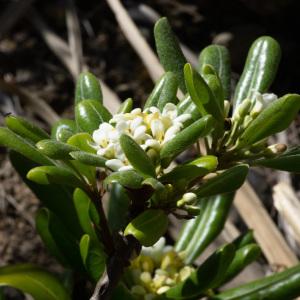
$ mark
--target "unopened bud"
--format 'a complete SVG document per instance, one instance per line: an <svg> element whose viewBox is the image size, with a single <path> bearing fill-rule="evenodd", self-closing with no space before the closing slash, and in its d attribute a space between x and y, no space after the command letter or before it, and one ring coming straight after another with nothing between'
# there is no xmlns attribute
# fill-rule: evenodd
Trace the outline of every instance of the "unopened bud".
<svg viewBox="0 0 300 300"><path fill-rule="evenodd" d="M233 117L234 119L235 120L242 119L247 115L252 104L250 99L246 99L237 107L236 112Z"/></svg>
<svg viewBox="0 0 300 300"><path fill-rule="evenodd" d="M265 149L264 154L264 156L269 157L273 157L283 153L286 151L287 147L285 144L274 144Z"/></svg>
<svg viewBox="0 0 300 300"><path fill-rule="evenodd" d="M230 110L230 102L227 100L225 100L224 103L224 116L225 118L229 116L228 115Z"/></svg>

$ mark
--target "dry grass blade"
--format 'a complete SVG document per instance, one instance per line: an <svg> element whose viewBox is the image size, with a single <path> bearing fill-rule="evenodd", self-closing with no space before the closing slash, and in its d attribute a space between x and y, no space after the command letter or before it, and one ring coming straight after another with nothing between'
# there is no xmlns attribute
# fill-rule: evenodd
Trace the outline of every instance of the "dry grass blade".
<svg viewBox="0 0 300 300"><path fill-rule="evenodd" d="M114 13L117 20L124 34L143 62L147 69L154 82L164 73L163 69L154 53L143 37L123 6L119 0L106 0L110 7Z"/></svg>
<svg viewBox="0 0 300 300"><path fill-rule="evenodd" d="M294 253L289 247L275 224L264 207L250 184L247 181L238 192L237 192L234 203L239 213L248 227L253 229L255 237L261 247L264 254L270 264L275 270L282 267L291 267L298 263L298 259Z"/></svg>
<svg viewBox="0 0 300 300"><path fill-rule="evenodd" d="M61 38L48 28L48 27L40 17L37 12L34 12L34 16L32 19L33 24L37 30L41 35L45 42L48 46L59 59L68 70L71 74L75 82L76 81L78 74L74 66L69 47L67 43ZM120 104L120 100L116 93L113 92L105 83L100 80L103 92L104 99L104 103L111 112L114 113L117 111ZM87 68L84 64L81 68L85 69Z"/></svg>
<svg viewBox="0 0 300 300"><path fill-rule="evenodd" d="M280 215L284 221L289 227L289 232L296 241L300 244L300 222L299 218L300 214L300 203L298 198L294 191L290 185L284 182L280 182L273 188L273 192L274 204Z"/></svg>
<svg viewBox="0 0 300 300"><path fill-rule="evenodd" d="M65 3L67 3L66 10L66 20L68 32L69 47L72 61L74 66L74 72L75 70L77 76L76 77L79 75L82 70L83 58L81 33L79 20L77 15L75 6L73 0L69 0Z"/></svg>
<svg viewBox="0 0 300 300"><path fill-rule="evenodd" d="M71 74L75 81L78 74L74 65L72 59L68 45L65 41L58 36L52 31L50 29L42 19L36 11L32 10L30 21L31 21L36 29L40 34L44 40L47 45L51 50L61 61Z"/></svg>
<svg viewBox="0 0 300 300"><path fill-rule="evenodd" d="M19 96L21 100L30 105L31 111L32 111L47 123L51 125L58 120L59 120L59 117L55 111L42 99L38 97L32 93L23 88L21 88L11 83L8 83L1 79L0 80L0 90Z"/></svg>

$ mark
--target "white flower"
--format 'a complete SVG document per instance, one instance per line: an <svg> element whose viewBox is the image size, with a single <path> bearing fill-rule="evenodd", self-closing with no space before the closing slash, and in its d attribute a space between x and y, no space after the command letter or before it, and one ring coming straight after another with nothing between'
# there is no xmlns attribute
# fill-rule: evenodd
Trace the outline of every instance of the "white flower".
<svg viewBox="0 0 300 300"><path fill-rule="evenodd" d="M108 122L102 123L97 130L94 131L92 136L94 143L92 146L97 150L97 154L108 159L106 163L106 166L115 171L122 170L129 170L133 168L128 161L119 143L119 139L122 134L127 134L137 142L149 155L151 157L150 153L159 152L162 145L175 137L178 132L183 128L183 123L187 121L192 116L189 114L178 115L178 113L176 105L172 103L167 103L161 113L157 107L151 107L143 111L139 108L134 109L129 113L123 113L117 114Z"/></svg>
<svg viewBox="0 0 300 300"><path fill-rule="evenodd" d="M250 114L253 116L256 116L265 108L272 102L276 100L278 98L277 95L276 95L272 93L266 93L262 94L258 92L256 92L255 95L254 102L253 100L254 105L252 109Z"/></svg>

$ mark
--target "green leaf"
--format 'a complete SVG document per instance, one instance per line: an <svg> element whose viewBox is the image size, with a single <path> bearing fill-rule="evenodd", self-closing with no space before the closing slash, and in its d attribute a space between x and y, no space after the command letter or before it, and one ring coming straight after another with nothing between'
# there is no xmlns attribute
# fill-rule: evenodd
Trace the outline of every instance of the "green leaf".
<svg viewBox="0 0 300 300"><path fill-rule="evenodd" d="M76 123L80 131L87 132L91 134L97 129L98 129L100 124L104 122L108 122L111 118L111 115L107 109L99 102L95 100L83 100L76 105L75 111L75 115Z"/></svg>
<svg viewBox="0 0 300 300"><path fill-rule="evenodd" d="M178 114L189 114L191 115L191 119L187 120L184 124L186 126L190 125L194 121L196 121L200 119L201 118L201 114L198 109L194 102L192 100L190 96L188 95L184 100L180 101L177 107L178 109Z"/></svg>
<svg viewBox="0 0 300 300"><path fill-rule="evenodd" d="M228 49L222 46L218 45L210 45L202 50L199 57L199 69L200 73L202 69L205 64L212 65L216 71L221 81L224 92L224 95L226 99L230 98L231 75L230 62L230 55Z"/></svg>
<svg viewBox="0 0 300 300"><path fill-rule="evenodd" d="M294 94L287 94L273 102L258 115L256 119L254 119L241 135L238 142L238 147L239 149L246 146L252 145L257 142L269 136L282 131L287 128L296 116L300 108L300 95Z"/></svg>
<svg viewBox="0 0 300 300"><path fill-rule="evenodd" d="M163 86L161 90L161 92L158 99L157 106L160 110L162 113L164 106L168 103L170 103L177 104L178 101L176 96L178 87L178 82L176 76L171 72L166 72L164 76L165 78Z"/></svg>
<svg viewBox="0 0 300 300"><path fill-rule="evenodd" d="M200 215L193 220L187 221L180 234L176 244L176 251L186 251L185 262L188 264L192 263L220 233L223 229L231 206L235 195L232 193L227 194L220 195L200 200L200 206L201 210Z"/></svg>
<svg viewBox="0 0 300 300"><path fill-rule="evenodd" d="M248 169L249 169L248 165L241 164L226 170L220 174L213 178L209 179L201 185L198 189L194 191L198 197L207 197L219 194L227 193L232 192L238 189L244 182L248 173Z"/></svg>
<svg viewBox="0 0 300 300"><path fill-rule="evenodd" d="M200 74L193 70L192 66L188 62L184 67L184 76L187 89L190 95L193 102L194 102L202 116L207 115L205 114L210 114L218 120L223 123L224 119L222 108L218 100L214 96L212 92L207 84Z"/></svg>
<svg viewBox="0 0 300 300"><path fill-rule="evenodd" d="M202 75L211 91L214 98L217 103L218 107L219 106L223 116L224 116L224 93L222 85L220 79L215 71L212 66L205 64L203 67Z"/></svg>
<svg viewBox="0 0 300 300"><path fill-rule="evenodd" d="M180 165L176 167L173 170L168 173L165 174L159 178L160 181L166 183L170 183L174 182L175 183L179 181L180 180L182 180L188 183L189 182L199 177L202 177L209 173L207 169L193 165Z"/></svg>
<svg viewBox="0 0 300 300"><path fill-rule="evenodd" d="M234 249L235 247L231 244L229 244L220 248L205 260L205 262L184 281L176 285L168 290L165 295L170 299L186 299L199 297L202 294L209 289L217 287L222 280L228 267L232 260L234 255Z"/></svg>
<svg viewBox="0 0 300 300"><path fill-rule="evenodd" d="M52 161L46 157L37 150L34 145L27 141L23 138L21 136L17 135L10 130L6 128L2 127L0 127L0 145L6 147L15 151L21 154L27 158L39 164L44 165L53 165Z"/></svg>
<svg viewBox="0 0 300 300"><path fill-rule="evenodd" d="M249 51L243 72L239 81L236 88L234 97L233 102L235 109L245 98L252 99L255 92L263 93L267 91L272 83L275 77L280 60L281 56L281 52L279 44L272 38L267 36L263 36L254 41Z"/></svg>
<svg viewBox="0 0 300 300"><path fill-rule="evenodd" d="M257 260L261 253L260 247L256 244L252 243L244 246L237 250L234 256L233 260L229 266L229 267L223 280L222 279L222 283L228 282L229 281L239 274L246 267L256 260Z"/></svg>
<svg viewBox="0 0 300 300"><path fill-rule="evenodd" d="M31 181L26 178L27 173L33 168L37 166L37 164L18 153L11 151L10 154L10 160L13 166L26 184L33 192L36 196L40 200L42 205L46 207L57 215L67 227L69 231L73 233L77 237L81 236L81 231L72 199L72 190L68 187L61 185L60 186L55 184L47 185L43 185L37 184Z"/></svg>
<svg viewBox="0 0 300 300"><path fill-rule="evenodd" d="M99 167L107 168L105 164L105 162L108 160L104 158L95 154L88 153L83 151L74 151L76 152L71 152L70 155L72 158L86 165L92 166Z"/></svg>
<svg viewBox="0 0 300 300"><path fill-rule="evenodd" d="M87 133L77 133L68 139L67 143L72 146L77 147L78 150L84 150L82 151L71 152L74 153L84 153L79 155L81 158L84 154L84 157L91 155L95 155L93 154L97 152L96 151L91 145L93 141L91 136ZM71 161L71 164L78 170L80 174L87 178L90 184L92 185L96 185L96 169L95 167L80 161ZM75 157L69 153L69 155L73 158ZM98 161L99 163L99 158Z"/></svg>
<svg viewBox="0 0 300 300"><path fill-rule="evenodd" d="M138 189L142 187L142 184L144 180L144 177L137 173L136 171L132 170L126 170L122 171L114 172L107 177L106 178L104 182L106 186L112 183L117 183L124 187L134 189Z"/></svg>
<svg viewBox="0 0 300 300"><path fill-rule="evenodd" d="M110 227L113 232L118 232L119 230L123 230L128 222L128 216L129 210L130 200L124 189L120 184L114 183L111 187L110 192L110 196L108 204L108 222Z"/></svg>
<svg viewBox="0 0 300 300"><path fill-rule="evenodd" d="M81 273L84 270L81 259L79 251L78 242L77 238L67 229L59 218L53 213L47 209L45 207L39 211L36 219L39 232L43 241L48 248L49 246L49 251L69 268L74 268ZM79 235L83 231L79 230Z"/></svg>
<svg viewBox="0 0 300 300"><path fill-rule="evenodd" d="M10 115L5 118L5 123L8 128L15 133L22 137L31 141L35 143L43 139L45 139L49 138L49 136L45 131L34 124L21 117L17 116Z"/></svg>
<svg viewBox="0 0 300 300"><path fill-rule="evenodd" d="M188 165L194 165L198 167L203 168L211 172L212 171L213 171L217 168L218 164L218 159L216 156L210 155L205 155L207 156L203 156L188 162Z"/></svg>
<svg viewBox="0 0 300 300"><path fill-rule="evenodd" d="M98 241L98 237L97 237L93 224L93 220L92 222L91 217L92 213L93 215L98 214L96 208L89 197L85 192L78 188L76 188L73 195L74 204L81 227L84 233L88 234L94 241ZM99 219L99 214L98 217Z"/></svg>
<svg viewBox="0 0 300 300"><path fill-rule="evenodd" d="M193 144L201 137L208 135L211 131L213 127L214 122L212 116L208 115L195 122L180 132L171 140L164 144L160 152L161 163L163 167L167 167L174 158Z"/></svg>
<svg viewBox="0 0 300 300"><path fill-rule="evenodd" d="M178 83L177 79L173 72L166 72L158 81L155 86L153 90L147 100L144 106L144 109L154 106L157 107L162 111L166 103L177 103L176 92L177 94Z"/></svg>
<svg viewBox="0 0 300 300"><path fill-rule="evenodd" d="M270 159L263 159L257 160L253 162L253 165L262 166L279 170L284 171L291 172L300 173L300 154L294 152L285 151L287 152L277 157Z"/></svg>
<svg viewBox="0 0 300 300"><path fill-rule="evenodd" d="M184 64L187 62L181 50L177 39L173 32L167 19L165 17L158 20L155 25L154 30L154 34L157 51L160 61L166 71L172 71L176 75L180 89L185 93L186 89L184 81L183 70Z"/></svg>
<svg viewBox="0 0 300 300"><path fill-rule="evenodd" d="M20 290L24 293L29 294L36 300L71 300L71 296L66 290L57 278L52 275L51 273L47 272L42 269L32 265L14 265L0 268L0 286L10 286Z"/></svg>
<svg viewBox="0 0 300 300"><path fill-rule="evenodd" d="M155 168L150 158L149 157L141 147L129 136L125 134L122 134L119 140L120 142L121 147L128 160L135 169L139 172L145 176L155 177L156 175Z"/></svg>
<svg viewBox="0 0 300 300"><path fill-rule="evenodd" d="M58 247L49 229L49 222L50 214L49 210L45 208L42 208L38 210L35 220L36 228L36 229L42 240L48 250L56 259L63 264L63 265L68 266L68 262Z"/></svg>
<svg viewBox="0 0 300 300"><path fill-rule="evenodd" d="M65 119L61 119L55 123L52 128L51 133L51 138L61 142L66 142L72 135L76 133L77 129L77 128L76 124L74 120Z"/></svg>
<svg viewBox="0 0 300 300"><path fill-rule="evenodd" d="M131 111L133 107L133 102L132 98L129 98L125 100L120 106L118 110L118 113L127 113L131 112Z"/></svg>
<svg viewBox="0 0 300 300"><path fill-rule="evenodd" d="M68 139L67 144L79 148L79 149L89 153L96 153L96 151L91 145L92 142L93 144L93 140L90 134L86 133L77 133Z"/></svg>
<svg viewBox="0 0 300 300"><path fill-rule="evenodd" d="M53 159L62 160L67 160L71 159L69 153L73 151L77 151L80 150L76 147L67 144L62 142L57 141L50 139L45 139L47 140L42 140L37 143L36 146L41 153Z"/></svg>
<svg viewBox="0 0 300 300"><path fill-rule="evenodd" d="M75 105L79 103L80 101L88 99L95 100L101 103L103 102L103 98L101 88L99 81L92 73L88 72L84 72L80 74L78 79L76 83L75 98Z"/></svg>
<svg viewBox="0 0 300 300"><path fill-rule="evenodd" d="M244 234L242 234L237 237L233 242L233 243L236 247L236 249L242 248L243 247L249 244L251 244L255 243L255 239L254 237L253 230L249 230Z"/></svg>
<svg viewBox="0 0 300 300"><path fill-rule="evenodd" d="M79 178L74 175L74 173L65 168L56 166L39 166L30 170L27 174L27 178L32 181L36 183L44 185L53 184L57 184L70 186L77 187L81 187L85 188L85 186L83 182L81 182Z"/></svg>
<svg viewBox="0 0 300 300"><path fill-rule="evenodd" d="M148 209L139 215L128 224L124 232L125 235L132 235L144 246L148 247L154 245L158 241L160 237L164 235L167 229L168 223L168 218L164 211L160 209Z"/></svg>
<svg viewBox="0 0 300 300"><path fill-rule="evenodd" d="M86 235L83 235L80 241L80 249L81 257L83 261L85 267L89 275L95 283L96 282L97 282L103 273L105 269L106 255L104 251L98 244L94 244L89 235L85 234Z"/></svg>
<svg viewBox="0 0 300 300"><path fill-rule="evenodd" d="M212 297L211 299L216 300L238 300L242 299L253 300L261 299L284 300L293 299L300 295L300 265L297 265L282 272L263 278L257 280L225 291Z"/></svg>

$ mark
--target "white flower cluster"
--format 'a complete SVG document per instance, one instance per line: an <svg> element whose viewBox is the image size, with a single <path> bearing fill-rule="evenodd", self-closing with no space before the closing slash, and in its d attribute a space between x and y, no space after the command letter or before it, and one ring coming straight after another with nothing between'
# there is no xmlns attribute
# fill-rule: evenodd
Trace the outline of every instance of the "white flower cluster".
<svg viewBox="0 0 300 300"><path fill-rule="evenodd" d="M183 127L183 123L188 120L191 116L190 114L184 114L178 115L177 106L171 103L167 103L161 113L157 107L151 107L143 111L139 108L134 109L129 113L124 113L116 114L107 124L107 122L100 124L99 128L93 132L93 138L98 155L108 159L106 165L114 171L118 171L127 170L132 168L120 146L119 139L122 134L126 134L133 138L150 157L152 157L158 154L162 145L173 138Z"/></svg>
<svg viewBox="0 0 300 300"><path fill-rule="evenodd" d="M191 266L185 265L183 261L183 253L177 253L172 246L167 245L164 236L158 242L151 247L143 247L140 256L133 261L129 269L131 281L129 286L131 293L139 299L148 300L152 300L157 299L157 295L160 295L164 293L172 287L188 278L195 269Z"/></svg>

